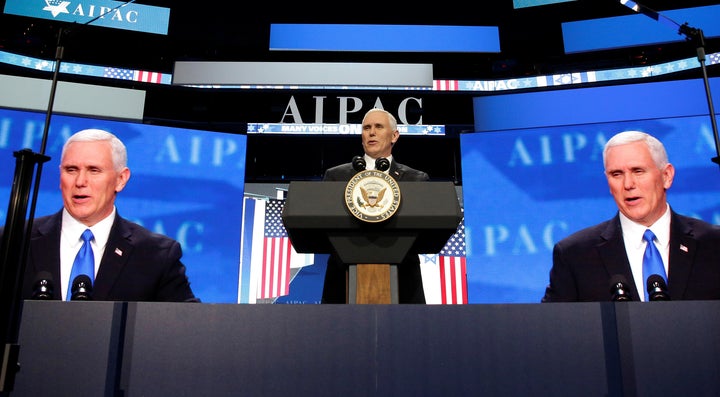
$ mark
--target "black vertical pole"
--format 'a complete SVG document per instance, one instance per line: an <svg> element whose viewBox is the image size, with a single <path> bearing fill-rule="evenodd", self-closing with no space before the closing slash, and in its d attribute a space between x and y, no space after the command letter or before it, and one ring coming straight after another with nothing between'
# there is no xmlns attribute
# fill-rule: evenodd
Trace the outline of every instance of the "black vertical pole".
<svg viewBox="0 0 720 397"><path fill-rule="evenodd" d="M35 153L28 149L15 152L16 164L14 179L8 206L7 217L0 244L0 319L2 326L0 330L0 353L0 396L6 396L13 388L15 375L19 368L18 358L19 354L18 337L22 307L22 289L31 232L43 164L50 159L45 153L49 133L49 129L57 86L60 66L64 51L61 42L63 31L62 27L58 34L58 42L56 50L56 59L43 133L40 153ZM30 212L28 215L28 204L33 183L33 175L35 175L35 187L30 205Z"/></svg>

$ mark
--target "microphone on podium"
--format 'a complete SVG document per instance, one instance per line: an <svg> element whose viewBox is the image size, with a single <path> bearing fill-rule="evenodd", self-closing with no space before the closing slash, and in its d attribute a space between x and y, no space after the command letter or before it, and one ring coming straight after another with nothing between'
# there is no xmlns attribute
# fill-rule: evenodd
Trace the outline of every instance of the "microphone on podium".
<svg viewBox="0 0 720 397"><path fill-rule="evenodd" d="M378 170L383 172L389 169L390 165L390 161L385 158L381 157L376 160L375 167Z"/></svg>
<svg viewBox="0 0 720 397"><path fill-rule="evenodd" d="M628 284L626 279L622 274L617 274L612 276L610 282L610 290L612 301L630 301L632 300L628 292Z"/></svg>
<svg viewBox="0 0 720 397"><path fill-rule="evenodd" d="M71 300L92 300L92 283L90 279L87 275L82 274L77 276L74 280L72 284L71 296Z"/></svg>
<svg viewBox="0 0 720 397"><path fill-rule="evenodd" d="M365 170L366 168L366 163L363 157L361 156L354 156L352 160L352 165L355 171L360 172Z"/></svg>
<svg viewBox="0 0 720 397"><path fill-rule="evenodd" d="M47 271L41 271L37 273L33 287L33 291L31 299L36 300L49 300L53 299L54 287L54 282L53 277L51 273Z"/></svg>
<svg viewBox="0 0 720 397"><path fill-rule="evenodd" d="M647 282L647 288L649 299L649 301L667 301L671 300L669 295L668 288L664 280L659 274L653 274L648 277Z"/></svg>

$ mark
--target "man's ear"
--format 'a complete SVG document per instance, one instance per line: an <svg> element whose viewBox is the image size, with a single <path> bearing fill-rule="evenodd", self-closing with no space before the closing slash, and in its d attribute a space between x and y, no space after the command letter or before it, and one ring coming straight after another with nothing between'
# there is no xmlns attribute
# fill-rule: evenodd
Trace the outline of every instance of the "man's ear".
<svg viewBox="0 0 720 397"><path fill-rule="evenodd" d="M119 174L116 183L115 192L118 193L123 190L130 178L131 173L129 169L130 168L125 167Z"/></svg>

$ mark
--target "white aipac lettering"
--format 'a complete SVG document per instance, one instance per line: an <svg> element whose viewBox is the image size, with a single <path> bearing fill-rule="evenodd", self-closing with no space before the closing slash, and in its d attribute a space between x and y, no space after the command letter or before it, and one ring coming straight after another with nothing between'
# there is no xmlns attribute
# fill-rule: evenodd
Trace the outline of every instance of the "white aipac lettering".
<svg viewBox="0 0 720 397"><path fill-rule="evenodd" d="M527 224L520 224L512 226L502 224L484 226L485 250L484 255L489 256L508 255L535 254L539 253L541 247L546 251L551 251L558 236L566 234L568 229L568 223L564 221L549 220L544 226L533 231ZM540 245L536 244L536 240L541 241Z"/></svg>
<svg viewBox="0 0 720 397"><path fill-rule="evenodd" d="M562 138L564 150L564 159L566 163L574 163L576 160L576 151L584 149L587 145L587 139L584 135L580 134L563 134Z"/></svg>
<svg viewBox="0 0 720 397"><path fill-rule="evenodd" d="M214 138L213 141L212 161L211 164L218 167L222 166L226 162L224 161L227 157L231 157L238 153L238 146L236 141L229 139Z"/></svg>
<svg viewBox="0 0 720 397"><path fill-rule="evenodd" d="M546 165L556 163L556 158L565 163L575 163L581 158L580 154L588 151L588 139L586 135L579 133L568 133L561 135L559 141L553 142L552 138L548 135L539 135L533 138L537 140L537 145L530 145L522 138L516 139L515 143L508 162L508 166L512 167L517 165L530 166L536 163ZM594 141L594 145L589 152L584 155L589 159L594 160L601 156L605 140L604 136L601 132ZM538 148L533 157L533 152L528 149L529 147Z"/></svg>
<svg viewBox="0 0 720 397"><path fill-rule="evenodd" d="M192 136L190 140L190 154L188 162L195 165L200 164L201 157L202 143L201 137L197 136Z"/></svg>
<svg viewBox="0 0 720 397"><path fill-rule="evenodd" d="M537 247L530 233L529 227L525 224L520 224L517 230L515 242L511 251L512 255L519 255L524 253L529 254L534 254L538 252Z"/></svg>
<svg viewBox="0 0 720 397"><path fill-rule="evenodd" d="M111 20L115 21L119 21L122 22L123 20L122 14L121 14L119 9L118 9L111 12L112 16L111 15Z"/></svg>
<svg viewBox="0 0 720 397"><path fill-rule="evenodd" d="M552 221L552 220L547 223L543 229L542 235L542 239L543 245L547 251L552 250L556 241L559 241L560 237L566 235L568 231L568 223L564 221Z"/></svg>
<svg viewBox="0 0 720 397"><path fill-rule="evenodd" d="M475 91L492 91L494 86L492 81L475 81L472 88Z"/></svg>
<svg viewBox="0 0 720 397"><path fill-rule="evenodd" d="M299 109L295 100L294 96L291 96L287 106L281 118L280 123L285 123L285 119L288 115L292 116L293 121L292 119L291 123L299 124L303 123L300 113ZM322 101L320 101L320 105L322 108ZM320 113L322 116L322 109ZM317 107L317 102L316 105Z"/></svg>
<svg viewBox="0 0 720 397"><path fill-rule="evenodd" d="M182 245L184 252L190 252L199 253L203 251L203 246L201 237L204 231L204 224L199 222L191 221L186 221L181 223L176 234L176 240ZM193 238L194 243L190 242Z"/></svg>
<svg viewBox="0 0 720 397"><path fill-rule="evenodd" d="M78 4L78 5L72 13L74 15L81 16L85 16L85 14L83 10L83 6L82 4ZM89 17L93 17L95 15L88 15ZM94 9L94 6L91 6L91 10Z"/></svg>
<svg viewBox="0 0 720 397"><path fill-rule="evenodd" d="M168 135L164 141L162 146L155 157L155 161L161 163L167 161L171 163L180 163L180 156L178 148L173 135Z"/></svg>
<svg viewBox="0 0 720 397"><path fill-rule="evenodd" d="M135 24L138 20L138 15L139 15L137 11L131 11L133 10L129 11L128 11L125 17L125 20L129 23Z"/></svg>
<svg viewBox="0 0 720 397"><path fill-rule="evenodd" d="M415 102L418 106L419 109L422 109L422 99L420 98L409 97L404 99L400 102L398 108L398 112L397 112L399 124L405 124L407 125L412 124L408 120L407 115L407 111L408 103L411 101ZM416 124L422 124L422 117L421 115Z"/></svg>
<svg viewBox="0 0 720 397"><path fill-rule="evenodd" d="M324 101L326 97L327 96L312 96L315 100L315 121L313 121L317 124L321 124L323 123L324 115Z"/></svg>
<svg viewBox="0 0 720 397"><path fill-rule="evenodd" d="M339 124L347 124L347 115L350 113L354 113L359 112L362 108L362 99L355 97L338 97L340 106L339 111ZM352 109L348 110L348 101L352 101L353 105Z"/></svg>
<svg viewBox="0 0 720 397"><path fill-rule="evenodd" d="M81 2L73 11L72 14L78 16L82 16L92 18L98 17L102 19L109 15L111 20L120 22L137 23L139 13L134 10L129 10L124 16L121 12L121 8L116 8L118 9L102 6L98 7L98 11L96 15L96 6L92 4L89 5L87 15Z"/></svg>
<svg viewBox="0 0 720 397"><path fill-rule="evenodd" d="M364 106L361 98L345 96L341 96L336 98L338 99L339 109L338 120L340 125L347 124L348 115L353 114L357 114L363 110ZM413 97L407 97L401 101L396 112L399 124L422 124L422 116L420 116L418 121L414 123L409 122L407 115L409 106L413 103L418 104L418 110L422 110L422 99ZM279 123L284 123L303 124L303 119L299 107L295 98L291 96L282 115ZM314 123L319 124L324 124L324 107L326 96L312 96L315 100ZM376 108L385 109L380 97L376 97L375 101L371 108Z"/></svg>
<svg viewBox="0 0 720 397"><path fill-rule="evenodd" d="M484 227L485 233L485 255L490 256L496 256L498 253L498 245L505 242L509 237L509 232L507 227L503 225L489 225Z"/></svg>
<svg viewBox="0 0 720 397"><path fill-rule="evenodd" d="M714 156L717 152L716 153L715 137L713 132L711 128L707 125L703 123L700 127L699 137L695 146L694 150L698 155L703 156L709 155ZM691 134L687 134L691 136Z"/></svg>
<svg viewBox="0 0 720 397"><path fill-rule="evenodd" d="M533 162L529 152L521 138L517 138L513 147L508 164L510 167L514 167L516 164L516 162L520 162L520 165L528 166L533 164Z"/></svg>
<svg viewBox="0 0 720 397"><path fill-rule="evenodd" d="M12 126L12 118L8 117L0 119L0 149L9 148L10 127Z"/></svg>

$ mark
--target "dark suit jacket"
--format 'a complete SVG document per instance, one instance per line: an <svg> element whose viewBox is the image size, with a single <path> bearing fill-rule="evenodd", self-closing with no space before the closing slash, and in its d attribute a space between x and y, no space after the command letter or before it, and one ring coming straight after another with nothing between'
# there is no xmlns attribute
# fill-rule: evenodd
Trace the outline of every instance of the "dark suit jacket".
<svg viewBox="0 0 720 397"><path fill-rule="evenodd" d="M186 268L181 262L182 251L179 243L169 237L154 233L139 225L122 218L117 214L110 232L108 240L93 286L93 300L114 301L165 301L196 302L200 300L194 296L185 272ZM55 214L35 219L33 223L30 245L23 285L23 299L31 298L38 271L47 271L51 273L57 286L54 290L54 299L61 299L61 291L58 284L60 279L60 236L62 221L62 210Z"/></svg>
<svg viewBox="0 0 720 397"><path fill-rule="evenodd" d="M418 255L409 255L398 267L398 303L425 303L425 299ZM349 265L341 263L335 255L330 255L325 276L322 299L322 303L346 303L346 275ZM430 178L427 173L412 168L393 161L388 172L396 181L426 181ZM349 162L326 170L323 180L328 181L348 181L357 173Z"/></svg>
<svg viewBox="0 0 720 397"><path fill-rule="evenodd" d="M550 281L542 301L547 302L590 301L611 301L610 282L612 275L623 275L627 280L632 301L640 301L640 296L635 285L623 241L619 214L610 220L574 233L556 244L553 251L553 264L550 274ZM671 218L668 282L668 290L672 300L711 300L720 299L720 227L693 218L680 215L672 211Z"/></svg>

